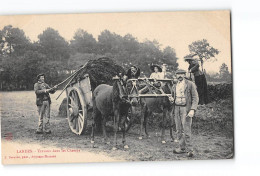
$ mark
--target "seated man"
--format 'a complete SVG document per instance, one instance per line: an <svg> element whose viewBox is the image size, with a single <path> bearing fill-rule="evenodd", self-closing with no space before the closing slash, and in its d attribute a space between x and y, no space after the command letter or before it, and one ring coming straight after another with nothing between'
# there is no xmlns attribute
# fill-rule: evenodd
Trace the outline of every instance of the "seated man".
<svg viewBox="0 0 260 176"><path fill-rule="evenodd" d="M140 75L140 69L135 66L131 66L130 69L129 68L126 75L128 78L129 79L138 79L138 78Z"/></svg>

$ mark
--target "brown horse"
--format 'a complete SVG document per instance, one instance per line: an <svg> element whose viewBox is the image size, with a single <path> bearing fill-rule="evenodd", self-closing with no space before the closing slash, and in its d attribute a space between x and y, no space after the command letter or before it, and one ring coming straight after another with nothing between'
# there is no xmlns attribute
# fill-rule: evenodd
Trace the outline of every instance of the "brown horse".
<svg viewBox="0 0 260 176"><path fill-rule="evenodd" d="M173 125L174 121L173 116L173 106L171 102L169 100L168 96L164 96L166 97L145 98L141 98L140 100L141 108L141 124L140 128L139 139L142 139L143 133L143 125L144 127L146 136L149 137L149 135L147 129L148 121L148 117L152 115L153 111L155 113L163 113L162 122L162 127L161 142L166 144L165 137L166 119L169 118L170 120L170 135L172 139L173 140L174 140L172 132ZM161 88L164 93L167 94L171 94L171 87L170 83L166 82L168 83L160 83L163 84ZM153 93L149 91L148 93ZM157 92L160 93L162 92Z"/></svg>
<svg viewBox="0 0 260 176"><path fill-rule="evenodd" d="M125 88L123 79L120 78L114 81L113 86L105 85L107 84L102 84L95 88L93 92L93 122L92 127L91 142L94 143L94 133L95 119L99 116L103 117L102 118L102 129L105 143L110 143L107 140L107 136L105 127L106 121L110 115L114 116L113 120L114 124L113 126L114 132L114 145L113 149L116 149L117 145L117 133L119 129L119 123L123 124L122 127L123 137L122 142L124 146L124 148L129 148L126 144L125 135L126 130L125 129L126 125L125 124L128 111L131 105L130 101L129 101L126 88Z"/></svg>

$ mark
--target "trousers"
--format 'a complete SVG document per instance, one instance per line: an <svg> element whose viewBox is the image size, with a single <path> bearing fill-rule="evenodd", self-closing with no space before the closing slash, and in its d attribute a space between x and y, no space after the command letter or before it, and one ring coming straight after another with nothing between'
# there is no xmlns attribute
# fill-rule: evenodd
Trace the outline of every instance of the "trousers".
<svg viewBox="0 0 260 176"><path fill-rule="evenodd" d="M44 129L46 132L50 131L50 105L49 101L43 101L43 104L41 106L37 106L39 118L38 125L38 131L43 131L43 118L45 115L46 120L45 121Z"/></svg>
<svg viewBox="0 0 260 176"><path fill-rule="evenodd" d="M181 149L190 150L194 150L192 149L191 136L191 132L192 118L188 116L187 115L186 107L184 106L179 106L175 105L175 112L174 110L176 128L177 139L179 142L179 146Z"/></svg>

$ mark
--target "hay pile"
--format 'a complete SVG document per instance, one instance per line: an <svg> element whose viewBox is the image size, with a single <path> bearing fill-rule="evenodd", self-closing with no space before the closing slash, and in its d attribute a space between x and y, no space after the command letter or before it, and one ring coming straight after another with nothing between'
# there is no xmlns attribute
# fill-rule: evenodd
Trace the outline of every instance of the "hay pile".
<svg viewBox="0 0 260 176"><path fill-rule="evenodd" d="M106 84L111 85L114 83L113 82L112 78L120 73L125 74L125 72L123 68L115 63L114 61L109 58L105 57L101 57L103 58L89 60L85 68L78 73L74 80L75 81L79 78L86 74L89 74L92 91L99 85L102 84ZM67 106L66 97L62 102L59 108L59 116L61 117L65 117L67 116L67 112L66 110Z"/></svg>
<svg viewBox="0 0 260 176"><path fill-rule="evenodd" d="M97 86L101 84L105 84L112 85L113 83L113 82L112 78L120 73L125 74L124 68L118 65L111 59L106 57L101 57L103 58L89 60L89 61L86 66L76 77L76 79L79 77L81 77L87 73L88 74L89 74L92 90L94 90Z"/></svg>

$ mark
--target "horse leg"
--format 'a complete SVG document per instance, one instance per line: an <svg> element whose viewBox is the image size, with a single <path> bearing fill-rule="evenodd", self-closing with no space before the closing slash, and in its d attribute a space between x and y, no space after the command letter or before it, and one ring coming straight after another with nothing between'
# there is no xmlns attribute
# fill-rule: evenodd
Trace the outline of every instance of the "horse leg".
<svg viewBox="0 0 260 176"><path fill-rule="evenodd" d="M92 122L92 126L91 135L91 142L93 149L94 147L94 142L95 144L94 139L94 132L95 124L96 123Z"/></svg>
<svg viewBox="0 0 260 176"><path fill-rule="evenodd" d="M104 140L104 143L109 144L107 137L106 130L106 116L103 115L102 118L102 128Z"/></svg>
<svg viewBox="0 0 260 176"><path fill-rule="evenodd" d="M141 111L141 117L140 121L141 119L140 126L139 138L141 141L143 134L143 126L145 115L146 112L147 114L146 110L147 112L146 106L143 106L142 104Z"/></svg>
<svg viewBox="0 0 260 176"><path fill-rule="evenodd" d="M125 124L127 119L126 120L127 116L124 116L123 120L124 118L124 121L122 127L122 131L123 135L122 142L125 149L128 149L129 148L127 144L126 143L125 135L126 133L126 128Z"/></svg>
<svg viewBox="0 0 260 176"><path fill-rule="evenodd" d="M163 144L166 143L165 138L165 134L166 120L166 115L168 110L165 108L163 110L162 127L162 130L161 141Z"/></svg>
<svg viewBox="0 0 260 176"><path fill-rule="evenodd" d="M113 150L116 150L117 148L117 133L119 125L119 110L117 109L115 110L114 111L114 145Z"/></svg>
<svg viewBox="0 0 260 176"><path fill-rule="evenodd" d="M150 137L148 133L148 117L150 117L152 113L153 112L148 112L148 110L147 110L144 116L144 121L145 129L145 133L147 138L151 138Z"/></svg>

